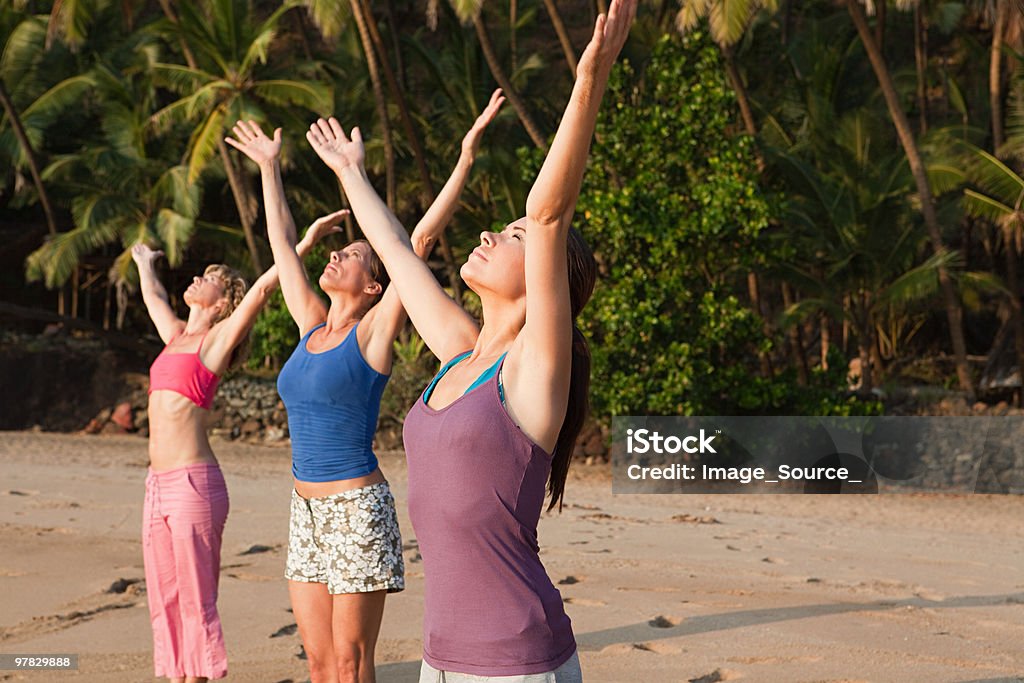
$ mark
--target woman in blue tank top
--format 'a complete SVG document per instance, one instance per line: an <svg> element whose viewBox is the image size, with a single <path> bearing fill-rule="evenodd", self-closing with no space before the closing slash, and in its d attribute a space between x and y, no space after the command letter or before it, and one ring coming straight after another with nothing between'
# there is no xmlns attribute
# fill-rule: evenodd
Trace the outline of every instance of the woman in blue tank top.
<svg viewBox="0 0 1024 683"><path fill-rule="evenodd" d="M612 0L608 15L598 17L592 40L579 61L575 86L551 148L526 202L526 216L497 233L482 232L480 243L460 271L464 281L480 297L483 313L482 327L444 292L427 268L415 257L404 230L368 182L363 165L364 150L358 127L349 139L336 119L316 121L306 136L322 159L337 174L368 239L380 255L418 332L446 368L406 417L405 442L409 472L409 511L423 557L425 582L424 653L420 682L458 682L492 676L503 681L580 681L581 674L569 620L539 559L535 533L547 483L551 508L560 504L573 446L585 417L590 355L574 321L591 294L596 276L595 261L576 231L569 230L602 97L612 66L627 39L637 0ZM481 384L474 382L485 371L497 372Z"/></svg>
<svg viewBox="0 0 1024 683"><path fill-rule="evenodd" d="M269 139L254 122L238 122L227 141L260 166L269 237L286 305L300 331L300 342L279 375L278 388L287 410L292 443L294 479L286 576L293 610L313 681L374 681L374 651L387 593L404 589L402 549L394 501L372 449L381 396L391 371L393 343L406 318L397 292L387 286L386 271L365 239L333 252L318 282L330 301L327 307L310 286L302 262L294 255L295 226L285 198L279 163L281 129ZM413 233L416 255L424 259L454 213L485 129L504 101L497 92L462 142L462 153L454 172Z"/></svg>

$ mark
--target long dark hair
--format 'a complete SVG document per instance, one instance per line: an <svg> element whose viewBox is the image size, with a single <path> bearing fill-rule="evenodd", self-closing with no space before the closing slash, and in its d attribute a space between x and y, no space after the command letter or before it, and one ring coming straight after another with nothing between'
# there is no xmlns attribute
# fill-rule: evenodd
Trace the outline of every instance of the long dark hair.
<svg viewBox="0 0 1024 683"><path fill-rule="evenodd" d="M597 265L591 249L577 230L570 229L567 242L567 254L571 312L573 322L570 390L566 414L554 448L548 490L551 497L549 511L557 506L561 512L565 484L576 441L589 412L589 394L591 357L588 345L575 321L592 295L597 275Z"/></svg>

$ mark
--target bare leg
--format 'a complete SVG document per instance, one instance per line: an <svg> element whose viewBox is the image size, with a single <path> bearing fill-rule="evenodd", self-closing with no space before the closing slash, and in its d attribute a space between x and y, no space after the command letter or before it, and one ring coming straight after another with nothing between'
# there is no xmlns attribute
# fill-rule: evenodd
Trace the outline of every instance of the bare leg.
<svg viewBox="0 0 1024 683"><path fill-rule="evenodd" d="M307 658L311 683L338 683L337 665L332 636L332 597L328 592L326 584L289 581L289 592L294 616Z"/></svg>
<svg viewBox="0 0 1024 683"><path fill-rule="evenodd" d="M343 594L333 596L333 640L339 683L375 683L374 652L381 624L385 601L386 590L367 593Z"/></svg>

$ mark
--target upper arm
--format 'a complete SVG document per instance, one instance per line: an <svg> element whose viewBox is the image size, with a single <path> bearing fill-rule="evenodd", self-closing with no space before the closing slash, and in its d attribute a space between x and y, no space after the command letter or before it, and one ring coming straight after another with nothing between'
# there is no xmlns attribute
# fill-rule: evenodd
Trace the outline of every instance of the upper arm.
<svg viewBox="0 0 1024 683"><path fill-rule="evenodd" d="M571 377L572 349L572 322L566 252L567 244L567 230L560 221L545 225L530 218L527 227L526 266L527 311L525 324L510 350L504 382L509 413L526 434L548 451L553 448L562 425L568 402Z"/></svg>
<svg viewBox="0 0 1024 683"><path fill-rule="evenodd" d="M445 292L427 265L414 252L402 244L397 248L387 250L387 256L379 252L392 279L391 284L377 307L387 304L386 308L375 313L381 328L390 327L393 335L397 335L401 320L395 317L395 311L399 317L403 307L423 340L437 358L446 360L474 345L479 334L479 328L475 320ZM392 289L398 297L386 300Z"/></svg>
<svg viewBox="0 0 1024 683"><path fill-rule="evenodd" d="M299 328L300 334L304 334L310 329L321 322L326 318L326 306L310 285L302 260L295 251L294 245L277 244L272 240L271 245L284 300L289 312Z"/></svg>
<svg viewBox="0 0 1024 683"><path fill-rule="evenodd" d="M158 334L165 345L170 343L173 338L185 328L185 322L178 318L165 297L155 293L149 293L144 290L143 298L147 311L157 330Z"/></svg>

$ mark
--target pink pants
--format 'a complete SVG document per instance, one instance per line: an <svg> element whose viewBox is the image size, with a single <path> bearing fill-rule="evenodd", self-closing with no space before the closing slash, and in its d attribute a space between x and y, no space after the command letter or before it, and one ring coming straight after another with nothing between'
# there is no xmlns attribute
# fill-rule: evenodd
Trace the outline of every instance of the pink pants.
<svg viewBox="0 0 1024 683"><path fill-rule="evenodd" d="M204 463L158 472L150 470L147 476L143 518L143 552L148 601L153 634L155 676L160 677L196 677L219 678L226 676L227 662L221 624L216 605L218 589L222 535L229 507L226 485L218 465Z"/></svg>

